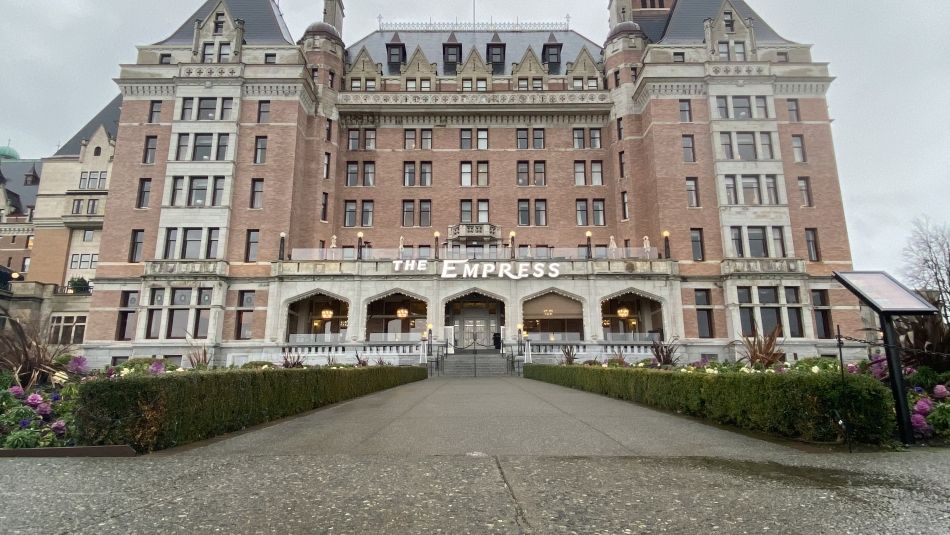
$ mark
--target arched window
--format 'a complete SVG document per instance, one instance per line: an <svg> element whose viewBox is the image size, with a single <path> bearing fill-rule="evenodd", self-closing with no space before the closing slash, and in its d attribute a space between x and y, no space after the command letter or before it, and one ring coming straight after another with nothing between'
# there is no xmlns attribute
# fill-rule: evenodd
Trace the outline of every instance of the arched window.
<svg viewBox="0 0 950 535"><path fill-rule="evenodd" d="M101 147L96 146L94 150L94 156L101 156L101 151L102 153Z"/></svg>

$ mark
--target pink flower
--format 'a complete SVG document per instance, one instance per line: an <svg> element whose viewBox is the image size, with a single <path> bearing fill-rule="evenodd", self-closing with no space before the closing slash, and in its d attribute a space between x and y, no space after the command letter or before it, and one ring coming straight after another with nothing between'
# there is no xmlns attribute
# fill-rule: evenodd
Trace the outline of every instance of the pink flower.
<svg viewBox="0 0 950 535"><path fill-rule="evenodd" d="M918 414L914 414L911 418L912 427L917 431L929 431L929 425L924 415Z"/></svg>
<svg viewBox="0 0 950 535"><path fill-rule="evenodd" d="M67 428L65 421L61 420L57 420L57 421L53 423L50 427L55 434L60 435L65 434Z"/></svg>
<svg viewBox="0 0 950 535"><path fill-rule="evenodd" d="M944 385L937 385L934 389L934 396L938 399L944 399L950 396L950 390Z"/></svg>
<svg viewBox="0 0 950 535"><path fill-rule="evenodd" d="M13 386L9 388L9 390L10 394L14 396L16 398L22 398L24 394L25 393L23 388L19 386Z"/></svg>
<svg viewBox="0 0 950 535"><path fill-rule="evenodd" d="M50 405L46 403L42 403L37 406L35 410L38 415L43 416L48 416L53 411Z"/></svg>
<svg viewBox="0 0 950 535"><path fill-rule="evenodd" d="M915 413L923 416L927 416L931 412L933 408L933 404L931 400L927 398L922 398L915 404L914 409Z"/></svg>
<svg viewBox="0 0 950 535"><path fill-rule="evenodd" d="M29 406L34 409L42 403L43 403L43 397L38 394L32 394L26 398L25 403Z"/></svg>
<svg viewBox="0 0 950 535"><path fill-rule="evenodd" d="M852 363L847 364L847 369L848 373L853 374L859 374L860 372L860 367L858 364Z"/></svg>

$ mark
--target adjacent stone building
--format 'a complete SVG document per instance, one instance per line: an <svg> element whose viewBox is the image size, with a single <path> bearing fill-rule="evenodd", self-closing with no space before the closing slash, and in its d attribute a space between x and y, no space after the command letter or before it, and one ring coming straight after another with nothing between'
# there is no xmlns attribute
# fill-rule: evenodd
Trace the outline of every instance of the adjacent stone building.
<svg viewBox="0 0 950 535"><path fill-rule="evenodd" d="M857 304L830 276L852 267L826 99L831 79L826 64L813 61L809 46L783 39L742 0L610 1L608 36L602 45L558 23L386 24L347 47L343 38L343 1L325 0L324 17L295 41L273 0L209 0L165 41L139 48L136 63L121 66L118 130L93 133L65 177L92 171L107 172L101 241L85 338L85 352L97 365L150 354L178 360L198 346L208 347L219 363L278 358L284 352L351 360L357 352L405 362L417 360L425 341L449 342L459 350L531 343L534 353L556 355L567 344L588 355L646 356L651 341L680 339L689 357L733 358L738 338L779 329L791 357L834 353L833 325L853 334L861 325ZM85 190L50 198L49 244L50 265L42 277L60 283L76 272L64 260L80 253L76 231L98 230L99 218L72 215L69 200L95 196ZM102 147L103 155L89 157L90 146Z"/></svg>

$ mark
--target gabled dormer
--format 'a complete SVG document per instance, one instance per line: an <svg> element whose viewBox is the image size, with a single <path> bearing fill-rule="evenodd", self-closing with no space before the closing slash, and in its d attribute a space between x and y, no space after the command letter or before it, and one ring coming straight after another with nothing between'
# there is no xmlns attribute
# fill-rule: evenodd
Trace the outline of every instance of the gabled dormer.
<svg viewBox="0 0 950 535"><path fill-rule="evenodd" d="M380 79L382 75L382 65L375 62L366 47L363 47L357 55L353 62L349 65L347 70L348 86L351 91L376 91L380 84Z"/></svg>
<svg viewBox="0 0 950 535"><path fill-rule="evenodd" d="M601 66L594 58L587 47L583 47L574 61L567 63L567 68L566 75L573 90L582 89L595 90L600 89L601 81Z"/></svg>
<svg viewBox="0 0 950 535"><path fill-rule="evenodd" d="M390 75L400 75L407 56L405 44L401 40L397 31L386 45L387 51L387 73Z"/></svg>
<svg viewBox="0 0 950 535"><path fill-rule="evenodd" d="M486 91L490 85L491 72L484 60L475 47L472 47L462 67L458 70L459 84L459 88L463 91Z"/></svg>
<svg viewBox="0 0 950 535"><path fill-rule="evenodd" d="M458 67L462 60L462 46L458 41L454 32L452 32L449 37L443 45L443 55L444 75L456 75L458 71Z"/></svg>
<svg viewBox="0 0 950 535"><path fill-rule="evenodd" d="M512 64L512 76L517 77L542 76L547 73L537 55L530 45L526 51L520 62Z"/></svg>
<svg viewBox="0 0 950 535"><path fill-rule="evenodd" d="M713 61L734 62L755 61L757 57L757 49L754 22L751 18L743 19L739 12L730 0L724 0L721 5L716 17L705 20L705 26L706 40L709 45L709 53Z"/></svg>
<svg viewBox="0 0 950 535"><path fill-rule="evenodd" d="M233 18L226 1L220 1L201 18L194 21L194 32L193 61L203 63L230 63L240 61L240 52L244 39L244 20Z"/></svg>
<svg viewBox="0 0 950 535"><path fill-rule="evenodd" d="M506 44L501 39L496 31L490 41L486 46L486 53L487 63L490 67L492 74L499 75L505 74L506 60Z"/></svg>
<svg viewBox="0 0 950 535"><path fill-rule="evenodd" d="M561 74L562 56L562 49L563 45L557 41L553 33L551 33L547 41L543 47L542 53L543 63L547 65L548 70L548 74L555 75Z"/></svg>

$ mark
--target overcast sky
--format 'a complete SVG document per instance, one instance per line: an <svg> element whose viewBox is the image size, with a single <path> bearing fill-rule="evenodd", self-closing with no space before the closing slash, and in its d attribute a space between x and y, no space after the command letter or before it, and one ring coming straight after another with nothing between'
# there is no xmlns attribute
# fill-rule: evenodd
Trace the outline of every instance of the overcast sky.
<svg viewBox="0 0 950 535"><path fill-rule="evenodd" d="M901 3L890 0L746 0L785 38L814 45L814 60L831 63L831 73L837 77L829 96L839 166L856 268L901 271L901 252L913 217L927 215L937 222L950 224L950 107L945 100L950 82L950 1L922 0ZM0 146L9 140L25 159L50 156L118 92L113 80L121 63L135 61L135 45L154 43L167 37L199 7L203 0L163 0L159 2L119 0L0 0ZM345 40L349 45L376 28L379 14L386 20L471 20L472 0L346 0ZM572 27L596 42L603 42L607 32L607 0L588 1L580 13L574 0L478 0L477 20L562 20L570 12ZM323 17L321 0L281 0L285 18L294 37L298 39L308 24Z"/></svg>

